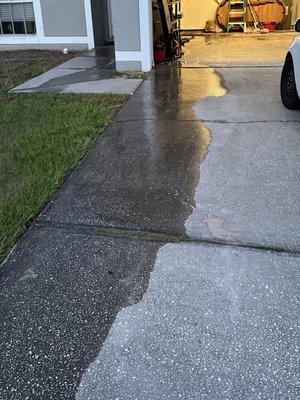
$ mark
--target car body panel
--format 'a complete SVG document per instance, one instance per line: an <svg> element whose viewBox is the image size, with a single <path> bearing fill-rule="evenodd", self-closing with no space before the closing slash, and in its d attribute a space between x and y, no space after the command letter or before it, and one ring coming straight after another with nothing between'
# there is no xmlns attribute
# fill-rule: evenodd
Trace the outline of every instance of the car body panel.
<svg viewBox="0 0 300 400"><path fill-rule="evenodd" d="M300 35L296 37L289 51L293 59L294 69L295 78L296 82L296 86L299 99L300 97Z"/></svg>

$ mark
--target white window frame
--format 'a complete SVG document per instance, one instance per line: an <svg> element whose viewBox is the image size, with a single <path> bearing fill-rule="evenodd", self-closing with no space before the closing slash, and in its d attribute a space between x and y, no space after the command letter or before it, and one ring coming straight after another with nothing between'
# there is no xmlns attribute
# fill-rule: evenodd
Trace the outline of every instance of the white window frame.
<svg viewBox="0 0 300 400"><path fill-rule="evenodd" d="M0 45L40 45L47 44L51 45L68 44L85 44L90 49L94 48L94 38L92 18L91 0L84 0L84 5L86 22L87 34L86 36L64 37L51 37L45 36L43 24L42 10L40 0L20 0L21 3L26 2L33 3L35 18L36 30L36 34L0 34ZM0 4L8 4L8 1L0 0Z"/></svg>
<svg viewBox="0 0 300 400"><path fill-rule="evenodd" d="M34 2L34 0L20 0L16 1L8 0L0 0L0 5L2 4L6 5L21 4L25 4L25 3L29 4L33 4ZM30 34L24 33L20 34L12 33L14 34L9 34L9 36L11 35L15 36L16 35L33 35L35 36L37 34ZM7 34L0 34L1 36L5 36ZM34 21L35 23L37 22L35 21Z"/></svg>

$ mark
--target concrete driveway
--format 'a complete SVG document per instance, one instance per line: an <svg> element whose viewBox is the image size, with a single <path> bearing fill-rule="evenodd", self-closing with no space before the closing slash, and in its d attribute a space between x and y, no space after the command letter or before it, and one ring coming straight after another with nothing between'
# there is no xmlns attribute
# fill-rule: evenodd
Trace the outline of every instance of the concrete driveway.
<svg viewBox="0 0 300 400"><path fill-rule="evenodd" d="M225 62L213 64L202 59L192 64L160 65L127 103L87 157L82 162L13 250L0 271L1 372L0 399L150 400L157 399L187 400L264 399L293 400L299 398L299 225L300 218L299 173L300 112L285 110L280 101L279 84L283 52L269 61L259 57L264 53L260 47L255 54L252 49L252 64L239 62L228 53ZM188 45L187 52L200 45L196 40Z"/></svg>

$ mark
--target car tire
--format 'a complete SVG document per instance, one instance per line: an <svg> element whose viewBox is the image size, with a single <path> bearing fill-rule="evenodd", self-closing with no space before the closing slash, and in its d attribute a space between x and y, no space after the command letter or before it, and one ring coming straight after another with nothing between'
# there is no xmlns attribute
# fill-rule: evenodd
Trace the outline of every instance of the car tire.
<svg viewBox="0 0 300 400"><path fill-rule="evenodd" d="M284 106L289 109L296 109L300 108L300 102L297 91L294 70L293 60L291 56L287 56L282 72L281 79L281 98Z"/></svg>

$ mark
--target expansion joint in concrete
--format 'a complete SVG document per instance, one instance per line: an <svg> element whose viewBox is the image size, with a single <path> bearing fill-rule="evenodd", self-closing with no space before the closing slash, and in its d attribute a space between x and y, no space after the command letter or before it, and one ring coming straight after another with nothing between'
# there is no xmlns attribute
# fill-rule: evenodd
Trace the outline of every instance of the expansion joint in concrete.
<svg viewBox="0 0 300 400"><path fill-rule="evenodd" d="M48 229L64 231L70 233L98 236L113 237L111 238L135 239L160 242L165 243L184 243L203 244L251 249L255 250L282 253L287 253L296 256L300 256L300 250L296 248L292 249L283 246L245 242L231 241L214 238L195 237L186 235L175 234L171 234L167 232L136 229L130 229L125 227L114 225L97 225L75 224L63 223L41 220L39 220L33 224L34 227Z"/></svg>

